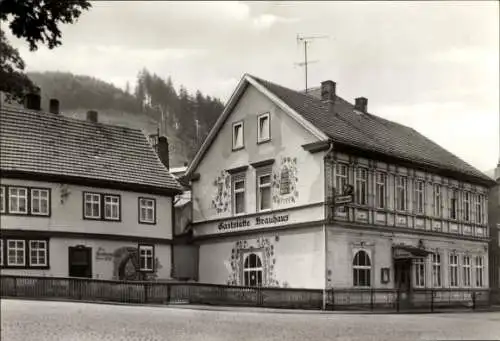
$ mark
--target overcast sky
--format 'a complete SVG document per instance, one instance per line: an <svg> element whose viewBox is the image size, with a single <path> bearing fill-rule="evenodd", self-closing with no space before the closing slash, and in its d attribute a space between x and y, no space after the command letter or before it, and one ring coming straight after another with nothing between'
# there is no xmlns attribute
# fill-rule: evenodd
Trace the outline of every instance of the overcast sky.
<svg viewBox="0 0 500 341"><path fill-rule="evenodd" d="M129 81L133 84L138 71L143 67L165 78L171 76L176 87L183 83L190 92L197 89L226 101L245 72L296 89L304 88L304 69L294 64L303 60L303 47L297 44L296 34L329 37L312 41L308 51L309 59L317 61L309 66L309 86L316 86L329 78L337 83L337 93L347 100L362 96L367 97L369 112L412 127L483 171L494 168L499 158L499 6L497 1L473 2L454 1L438 2L266 2L113 2L99 1L73 25L63 27L63 45L51 51L43 48L31 54L24 42L11 38L14 45L18 47L30 71L57 70L94 76L122 87Z"/></svg>

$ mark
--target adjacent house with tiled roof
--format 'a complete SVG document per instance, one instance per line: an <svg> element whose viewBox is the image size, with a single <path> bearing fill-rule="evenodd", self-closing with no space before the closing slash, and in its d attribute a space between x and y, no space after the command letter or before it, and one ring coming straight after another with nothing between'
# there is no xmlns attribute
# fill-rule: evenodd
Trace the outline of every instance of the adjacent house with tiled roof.
<svg viewBox="0 0 500 341"><path fill-rule="evenodd" d="M153 149L146 136L139 130L99 123L97 112L89 111L86 121L69 118L59 114L57 101L51 101L51 112L40 112L40 99L36 95L28 97L26 109L2 107L0 111L0 129L1 215L0 262L2 274L36 275L65 277L69 276L102 279L171 279L173 222L173 197L183 192L180 184L169 172Z"/></svg>
<svg viewBox="0 0 500 341"><path fill-rule="evenodd" d="M307 288L400 288L408 299L421 288L488 288L488 246L487 193L493 183L490 178L413 129L384 119L369 112L366 98L360 97L352 104L337 96L335 82L323 81L321 87L307 92L293 90L247 74L242 78L221 115L189 167L186 176L191 181L193 214L192 221L193 239L199 246L199 281L204 282L237 285Z"/></svg>

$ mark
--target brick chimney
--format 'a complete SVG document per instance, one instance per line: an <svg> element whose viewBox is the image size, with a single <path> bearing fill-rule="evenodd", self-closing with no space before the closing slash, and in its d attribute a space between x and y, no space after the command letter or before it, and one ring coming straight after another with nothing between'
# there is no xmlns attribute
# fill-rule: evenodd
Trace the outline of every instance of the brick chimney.
<svg viewBox="0 0 500 341"><path fill-rule="evenodd" d="M87 120L87 121L95 123L99 122L98 121L98 112L93 110L89 110L91 111L88 111L86 116Z"/></svg>
<svg viewBox="0 0 500 341"><path fill-rule="evenodd" d="M60 112L60 105L58 100L56 99L50 99L49 105L49 109L50 113L57 114L61 113Z"/></svg>
<svg viewBox="0 0 500 341"><path fill-rule="evenodd" d="M329 103L333 103L335 102L336 94L336 83L330 80L325 81L321 82L321 100Z"/></svg>
<svg viewBox="0 0 500 341"><path fill-rule="evenodd" d="M168 141L166 136L161 136L158 138L157 151L158 155L160 159L167 169L168 171L169 167L169 148Z"/></svg>
<svg viewBox="0 0 500 341"><path fill-rule="evenodd" d="M355 110L365 113L367 112L367 98L363 97L359 97L355 99Z"/></svg>
<svg viewBox="0 0 500 341"><path fill-rule="evenodd" d="M40 88L36 88L35 91L26 94L25 98L24 105L26 109L40 111L41 109L41 103Z"/></svg>

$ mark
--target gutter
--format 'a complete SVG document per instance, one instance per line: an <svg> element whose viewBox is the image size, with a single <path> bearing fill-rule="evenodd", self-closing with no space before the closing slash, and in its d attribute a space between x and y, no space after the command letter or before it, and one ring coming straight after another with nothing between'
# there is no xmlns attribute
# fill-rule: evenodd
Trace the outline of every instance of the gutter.
<svg viewBox="0 0 500 341"><path fill-rule="evenodd" d="M328 255L327 248L328 244L327 235L327 227L328 207L327 196L328 186L329 182L326 175L326 162L330 153L333 151L334 145L330 139L329 143L329 147L325 154L323 158L324 164L324 209L325 207L324 214L325 214L324 218L324 222L322 227L323 231L324 243L324 276L323 295L322 309L326 310L327 293L328 275L328 266L327 261Z"/></svg>

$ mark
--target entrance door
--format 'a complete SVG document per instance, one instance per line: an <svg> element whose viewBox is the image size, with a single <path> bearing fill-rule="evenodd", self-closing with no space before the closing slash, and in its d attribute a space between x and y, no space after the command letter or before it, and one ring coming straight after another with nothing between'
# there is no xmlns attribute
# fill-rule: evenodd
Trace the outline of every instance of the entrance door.
<svg viewBox="0 0 500 341"><path fill-rule="evenodd" d="M394 277L395 288L399 290L399 303L402 308L406 307L410 304L411 300L411 287L412 289L411 280L411 259L398 259L394 261Z"/></svg>
<svg viewBox="0 0 500 341"><path fill-rule="evenodd" d="M92 249L88 247L83 247L80 246L76 247L69 247L69 255L68 253L69 261L69 277L75 277L92 278L92 260L91 262Z"/></svg>

